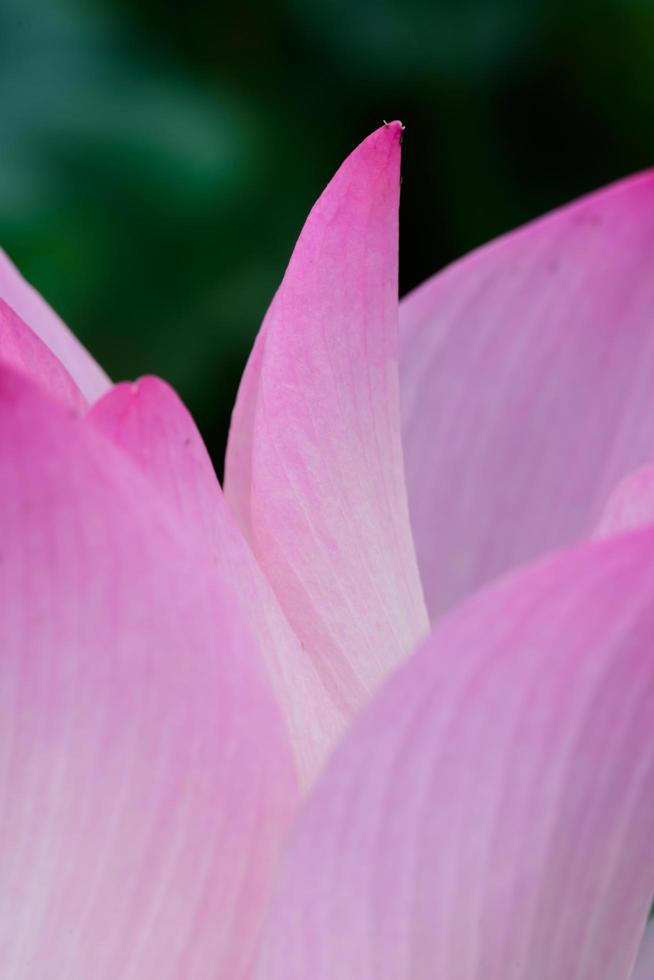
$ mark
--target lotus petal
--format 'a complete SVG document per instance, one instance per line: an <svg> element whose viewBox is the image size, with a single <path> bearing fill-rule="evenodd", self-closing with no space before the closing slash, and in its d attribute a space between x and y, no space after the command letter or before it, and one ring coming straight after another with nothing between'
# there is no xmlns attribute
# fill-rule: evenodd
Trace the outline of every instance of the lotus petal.
<svg viewBox="0 0 654 980"><path fill-rule="evenodd" d="M92 402L102 395L112 384L107 376L75 336L39 294L21 275L4 251L0 250L0 297L37 335L58 359L74 380L88 401Z"/></svg>
<svg viewBox="0 0 654 980"><path fill-rule="evenodd" d="M654 458L654 173L621 182L558 211L467 256L419 288L401 303L401 386L406 474L412 522L428 609L434 617L483 584L519 564L580 539L593 530L610 492L625 475Z"/></svg>
<svg viewBox="0 0 654 980"><path fill-rule="evenodd" d="M409 524L401 454L397 354L397 248L401 125L393 122L372 134L346 160L313 209L300 236L283 281L268 312L234 412L226 466L226 497L240 520L290 622L311 657L338 710L350 714L426 631L427 621Z"/></svg>
<svg viewBox="0 0 654 980"><path fill-rule="evenodd" d="M0 973L4 980L62 978L69 980L196 980L247 977L275 862L298 796L284 730L264 676L259 653L232 596L216 577L202 575L171 510L151 489L128 457L94 429L7 368L0 371L0 658L0 782Z"/></svg>
<svg viewBox="0 0 654 980"><path fill-rule="evenodd" d="M259 980L609 980L630 976L654 891L654 530L648 529L558 555L485 591L444 619L411 660L394 675L356 721L330 761L300 817L273 906L261 957Z"/></svg>
<svg viewBox="0 0 654 980"><path fill-rule="evenodd" d="M631 980L654 980L654 926L650 923L646 932L640 948L636 967Z"/></svg>
<svg viewBox="0 0 654 980"><path fill-rule="evenodd" d="M253 631L265 661L276 696L281 707L295 755L300 780L306 788L321 767L325 757L345 725L345 719L336 710L318 676L314 666L285 619L274 594L226 504L211 461L194 421L174 391L158 378L146 377L134 384L119 384L93 406L88 421L129 455L148 480L148 493L162 494L175 513L180 532L191 544L199 562L199 575L216 575L234 584L235 598Z"/></svg>
<svg viewBox="0 0 654 980"><path fill-rule="evenodd" d="M610 496L595 530L595 537L605 537L649 524L654 522L654 467L647 466L624 478Z"/></svg>
<svg viewBox="0 0 654 980"><path fill-rule="evenodd" d="M47 391L75 411L81 414L87 407L87 401L64 366L39 337L32 331L4 301L0 299L0 362L9 365L32 378Z"/></svg>

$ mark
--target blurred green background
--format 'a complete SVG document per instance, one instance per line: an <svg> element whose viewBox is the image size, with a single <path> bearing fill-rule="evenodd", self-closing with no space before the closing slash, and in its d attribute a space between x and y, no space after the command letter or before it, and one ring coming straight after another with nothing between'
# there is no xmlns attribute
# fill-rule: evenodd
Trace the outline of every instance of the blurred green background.
<svg viewBox="0 0 654 980"><path fill-rule="evenodd" d="M0 241L25 273L62 315L116 380L156 372L175 384L196 417L220 468L232 402L248 351L308 209L345 154L384 118L405 121L401 286L403 292L469 248L585 191L654 162L654 5L648 0L590 2L548 0L291 0L279 4L256 0L228 5L149 0L137 5L117 0L0 0Z"/></svg>

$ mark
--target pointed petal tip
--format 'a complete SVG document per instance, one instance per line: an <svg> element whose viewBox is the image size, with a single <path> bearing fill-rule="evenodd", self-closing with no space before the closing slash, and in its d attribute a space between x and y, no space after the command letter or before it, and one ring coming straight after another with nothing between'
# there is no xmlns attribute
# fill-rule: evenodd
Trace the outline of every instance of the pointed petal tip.
<svg viewBox="0 0 654 980"><path fill-rule="evenodd" d="M329 691L340 715L350 712L428 629L409 525L401 457L397 371L397 253L401 122L393 121L375 130L348 156L314 206L298 239L283 281L269 310L244 376L232 419L226 466L226 496L275 591L286 616L315 663L325 690ZM380 577L379 555L388 556ZM333 473L340 477L334 491Z"/></svg>
<svg viewBox="0 0 654 980"><path fill-rule="evenodd" d="M114 411L118 403L125 411L157 398L180 400L174 388L165 380L155 375L145 375L132 380L118 382L91 407L97 413L105 403L110 404Z"/></svg>
<svg viewBox="0 0 654 980"><path fill-rule="evenodd" d="M174 420L173 430L183 439L185 445L195 441L195 427L188 409L172 386L166 381L154 375L145 375L133 381L125 381L116 385L92 406L89 415L95 425L116 439L119 432L121 441L127 438L130 445L135 438L149 459L159 441L152 442L152 436L147 434L153 418L158 418L170 437L170 419ZM214 476L213 469L209 463L210 473ZM204 449L201 439L198 437L200 446ZM163 431L156 434L162 437Z"/></svg>
<svg viewBox="0 0 654 980"><path fill-rule="evenodd" d="M382 126L370 133L350 154L338 170L329 186L334 189L342 182L351 180L354 174L368 186L372 180L393 189L399 180L402 138L404 127L400 121L396 120L391 122L384 122ZM314 211L325 206L325 194L318 201Z"/></svg>
<svg viewBox="0 0 654 980"><path fill-rule="evenodd" d="M134 398L151 396L162 395L178 397L174 389L166 380L155 375L148 374L139 377L132 381L125 384Z"/></svg>
<svg viewBox="0 0 654 980"><path fill-rule="evenodd" d="M402 139L405 127L401 121L394 120L390 122L384 121L382 126L371 132L354 151L353 155L357 155L362 151L366 149L389 152L394 150L399 152L401 148Z"/></svg>
<svg viewBox="0 0 654 980"><path fill-rule="evenodd" d="M395 120L388 122L384 120L383 129L385 132L399 141L401 141L402 135L405 129L404 124L399 120Z"/></svg>

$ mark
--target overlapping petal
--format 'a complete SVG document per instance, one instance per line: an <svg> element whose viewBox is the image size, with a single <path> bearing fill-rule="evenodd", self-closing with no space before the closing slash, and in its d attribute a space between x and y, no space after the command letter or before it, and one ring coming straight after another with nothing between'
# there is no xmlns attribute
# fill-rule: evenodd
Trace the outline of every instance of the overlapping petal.
<svg viewBox="0 0 654 980"><path fill-rule="evenodd" d="M148 480L148 493L163 495L174 511L180 532L192 547L198 564L198 575L219 575L234 585L234 597L253 630L268 669L273 688L284 715L302 783L307 786L321 766L327 752L345 725L345 717L338 713L319 678L311 660L286 621L270 585L265 578L226 503L205 446L191 416L173 390L158 378L146 377L134 384L119 384L93 406L88 421L128 454Z"/></svg>
<svg viewBox="0 0 654 980"><path fill-rule="evenodd" d="M625 475L654 459L653 395L654 387L654 176L649 172L596 193L470 255L422 286L401 303L401 387L406 475L413 529L428 608L432 617L508 568L591 533L610 492Z"/></svg>
<svg viewBox="0 0 654 980"><path fill-rule="evenodd" d="M638 958L632 980L654 980L654 926L650 923L647 929L639 951Z"/></svg>
<svg viewBox="0 0 654 980"><path fill-rule="evenodd" d="M294 775L282 725L249 632L229 591L216 577L201 575L173 512L151 488L129 459L90 425L5 368L0 373L0 776L0 973L4 979L156 980L234 980L247 977L278 849L296 799Z"/></svg>
<svg viewBox="0 0 654 980"><path fill-rule="evenodd" d="M77 412L86 409L88 402L69 373L60 361L34 331L17 315L13 309L0 298L0 360L30 377L46 391Z"/></svg>
<svg viewBox="0 0 654 980"><path fill-rule="evenodd" d="M335 754L301 816L273 908L260 963L259 980L577 980L617 980L631 973L654 890L654 747L654 530L648 529L557 556L489 589L444 619L421 648L364 711Z"/></svg>
<svg viewBox="0 0 654 980"><path fill-rule="evenodd" d="M605 537L649 524L654 523L654 467L646 466L624 478L609 497L594 532L596 537Z"/></svg>
<svg viewBox="0 0 654 980"><path fill-rule="evenodd" d="M88 401L92 402L103 394L111 384L105 373L79 341L39 294L21 275L4 251L0 248L0 296L34 332L57 358L73 379Z"/></svg>
<svg viewBox="0 0 654 980"><path fill-rule="evenodd" d="M397 351L397 248L401 125L393 122L372 134L344 163L312 211L297 244L281 286L266 317L234 413L226 466L226 496L243 526L289 620L311 657L338 708L350 713L426 631L427 622L409 525L400 441Z"/></svg>

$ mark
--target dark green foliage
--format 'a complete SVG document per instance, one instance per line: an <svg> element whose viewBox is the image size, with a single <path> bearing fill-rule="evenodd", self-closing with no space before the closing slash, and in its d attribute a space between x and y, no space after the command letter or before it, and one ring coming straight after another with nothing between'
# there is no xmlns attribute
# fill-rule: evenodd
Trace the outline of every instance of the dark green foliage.
<svg viewBox="0 0 654 980"><path fill-rule="evenodd" d="M285 3L198 4L158 0L137 4L75 0L4 0L0 8L0 240L116 379L157 372L174 383L195 414L217 460L221 460L230 408L247 352L308 208L343 156L384 118L400 117L406 123L401 284L403 291L474 245L576 195L654 161L654 71L654 5L634 0L571 3L563 0L289 0Z"/></svg>

